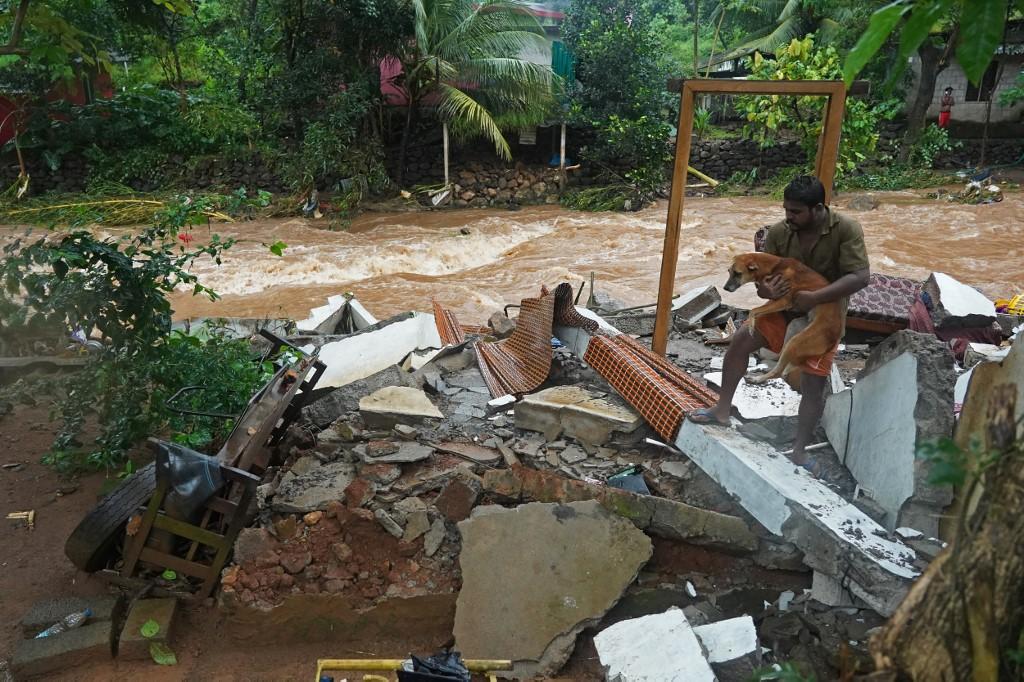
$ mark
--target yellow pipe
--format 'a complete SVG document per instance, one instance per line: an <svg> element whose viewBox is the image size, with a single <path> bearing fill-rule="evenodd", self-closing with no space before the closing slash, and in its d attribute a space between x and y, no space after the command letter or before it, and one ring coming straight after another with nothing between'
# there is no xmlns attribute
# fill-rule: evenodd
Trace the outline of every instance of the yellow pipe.
<svg viewBox="0 0 1024 682"><path fill-rule="evenodd" d="M316 682L319 682L322 673L326 670L381 671L395 671L399 669L406 659L319 659L317 663ZM462 662L469 671L488 674L492 671L507 671L513 669L511 660L492 660L470 659Z"/></svg>
<svg viewBox="0 0 1024 682"><path fill-rule="evenodd" d="M710 187L715 187L721 183L715 180L708 176L695 169L691 166L688 166L688 172L694 175L705 182L712 186Z"/></svg>

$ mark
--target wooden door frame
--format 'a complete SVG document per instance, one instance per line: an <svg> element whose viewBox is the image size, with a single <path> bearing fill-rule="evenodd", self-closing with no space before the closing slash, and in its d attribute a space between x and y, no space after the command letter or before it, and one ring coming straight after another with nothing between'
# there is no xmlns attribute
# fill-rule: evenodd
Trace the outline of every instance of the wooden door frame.
<svg viewBox="0 0 1024 682"><path fill-rule="evenodd" d="M824 115L824 123L815 161L815 174L825 186L826 205L831 197L847 90L843 81L775 81L728 79L687 79L670 83L671 90L680 92L680 103L672 181L662 258L652 350L661 355L665 354L671 321L670 316L679 247L679 237L688 165L691 149L696 94L818 96L827 97Z"/></svg>

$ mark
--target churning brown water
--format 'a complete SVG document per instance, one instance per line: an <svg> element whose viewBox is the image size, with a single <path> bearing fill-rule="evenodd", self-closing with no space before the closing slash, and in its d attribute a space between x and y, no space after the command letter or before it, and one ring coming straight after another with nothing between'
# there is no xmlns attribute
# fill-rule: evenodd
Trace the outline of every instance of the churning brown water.
<svg viewBox="0 0 1024 682"><path fill-rule="evenodd" d="M571 281L576 287L594 271L598 289L628 304L652 303L656 297L667 204L663 203L637 213L582 213L551 206L506 210L471 210L363 215L346 232L330 232L305 219L272 220L214 226L215 232L241 240L226 254L220 267L206 260L194 267L201 280L223 296L214 303L182 293L175 296L176 317L219 316L301 317L332 294L352 292L380 319L408 310L429 310L431 296L453 309L465 324L481 324L494 310L537 294L540 285ZM876 210L847 212L863 224L873 271L923 279L932 271L941 271L981 289L993 299L1024 292L1024 193L1012 192L999 204L968 206L927 199L921 191L877 194L881 204ZM756 197L688 199L684 216L675 290L698 284L723 284L732 255L752 250L753 231L782 217L781 203ZM755 300L750 287L725 297L725 301L746 306ZM283 257L274 257L263 244L281 240L289 245ZM834 203L842 211L846 202L841 195Z"/></svg>

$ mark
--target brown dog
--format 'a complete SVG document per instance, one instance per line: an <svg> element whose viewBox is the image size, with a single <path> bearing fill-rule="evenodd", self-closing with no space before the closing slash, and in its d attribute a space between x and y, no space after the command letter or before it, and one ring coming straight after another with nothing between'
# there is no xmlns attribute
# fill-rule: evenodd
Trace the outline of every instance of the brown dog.
<svg viewBox="0 0 1024 682"><path fill-rule="evenodd" d="M753 331L756 316L791 309L793 294L799 291L815 291L828 285L828 281L821 275L797 260L764 253L748 253L736 256L730 268L730 276L724 287L727 291L734 291L748 282L761 282L773 275L780 275L790 284L790 290L785 296L767 303L750 311L748 319L749 330ZM840 302L817 305L811 312L809 325L786 342L775 367L765 374L747 377L748 383L761 384L769 380L785 376L792 370L799 370L807 360L821 356L835 348L840 339L842 327Z"/></svg>

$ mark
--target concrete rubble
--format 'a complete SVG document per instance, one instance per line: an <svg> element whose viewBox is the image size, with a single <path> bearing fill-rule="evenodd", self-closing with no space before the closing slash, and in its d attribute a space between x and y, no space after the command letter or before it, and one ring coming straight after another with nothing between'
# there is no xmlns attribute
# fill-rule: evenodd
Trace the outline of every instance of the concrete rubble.
<svg viewBox="0 0 1024 682"><path fill-rule="evenodd" d="M684 422L675 445L731 493L737 496L742 506L769 531L790 540L803 551L805 563L819 572L832 576L846 576L853 592L881 614L890 615L905 595L918 572L914 567L915 553L896 539L889 539L887 532L860 510L771 448L748 439L735 432Z"/></svg>
<svg viewBox="0 0 1024 682"><path fill-rule="evenodd" d="M683 610L673 607L664 612L619 622L605 629L595 637L595 646L608 679L629 682L679 680L717 680L721 682L747 682L760 665L761 653L754 621L749 615L692 627Z"/></svg>
<svg viewBox="0 0 1024 682"><path fill-rule="evenodd" d="M828 441L819 450L828 474L818 481L782 454L791 446L799 395L781 381L761 387L740 385L732 427L701 426L685 420L676 430L656 429L584 358L595 334L633 343L616 326L628 316L606 318L582 306L569 306L591 329L567 325L566 310L555 316L550 335L556 338L548 380L532 393L493 397L478 367L474 344L528 328L496 312L485 327L457 327L452 313L436 306L458 343L443 345L433 315L410 313L379 322L350 296L334 296L299 323L293 342L318 351L328 369L281 444L260 485L254 522L239 535L232 560L222 573L217 602L225 612L224 630L257 641L373 641L382 637L454 642L466 658L513 659L517 680L546 675L591 679L605 668L608 680L747 680L759 666L795 659L821 680L836 677L831 654L845 643L858 661L867 661L867 632L895 609L920 571L943 550L937 520L951 502L950 491L927 484L928 466L914 455L919 444L953 432L955 404L964 404L956 437L976 435L980 404L992 385L1011 380L1024 387L1023 351L975 349L985 359L958 378L952 356L936 338L904 331L873 347L852 340L840 348L822 426ZM707 345L695 326L710 326L710 335L742 312L722 305L715 287L695 287L675 300L667 360L686 375L719 382L723 347ZM973 323L989 311L969 290L936 272L933 300L945 324ZM78 635L81 650L110 656L120 630L100 620ZM26 670L47 670L46 654L21 653L35 644L20 644L13 659ZM622 308L596 293L605 311Z"/></svg>
<svg viewBox="0 0 1024 682"><path fill-rule="evenodd" d="M594 626L615 603L652 554L651 541L632 525L591 501L566 504L531 503L511 509L492 506L478 508L470 518L458 524L463 546L459 560L464 581L457 602L454 631L456 647L468 658L513 660L515 679L526 679L558 672L571 654L579 631ZM510 571L495 571L496 566L517 567Z"/></svg>
<svg viewBox="0 0 1024 682"><path fill-rule="evenodd" d="M716 677L708 660L708 654L681 610L674 608L661 614L620 622L604 630L595 637L595 646L601 661L607 670L607 679L625 682L681 681L714 682Z"/></svg>
<svg viewBox="0 0 1024 682"><path fill-rule="evenodd" d="M515 424L517 428L544 433L546 439L553 441L564 435L593 447L604 445L614 432L632 433L643 423L641 417L619 398L606 394L598 394L578 386L557 386L528 395L515 405Z"/></svg>
<svg viewBox="0 0 1024 682"><path fill-rule="evenodd" d="M885 525L889 531L901 526L911 526L930 536L938 535L938 520L952 500L952 489L929 484L931 465L917 454L921 446L952 435L954 419L954 386L956 381L953 357L945 345L933 336L910 331L899 331L875 348L868 360L861 377L853 388L828 397L822 424L841 462L850 470L857 482L886 513Z"/></svg>
<svg viewBox="0 0 1024 682"><path fill-rule="evenodd" d="M925 283L923 289L932 301L931 315L937 329L986 326L996 321L996 312L994 304L979 291L943 273L934 272Z"/></svg>

